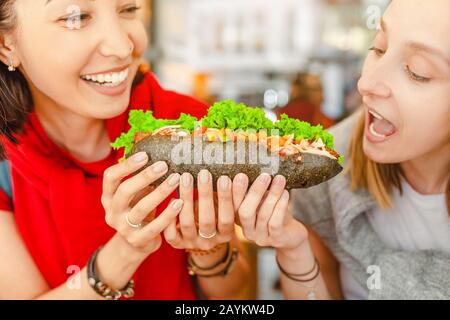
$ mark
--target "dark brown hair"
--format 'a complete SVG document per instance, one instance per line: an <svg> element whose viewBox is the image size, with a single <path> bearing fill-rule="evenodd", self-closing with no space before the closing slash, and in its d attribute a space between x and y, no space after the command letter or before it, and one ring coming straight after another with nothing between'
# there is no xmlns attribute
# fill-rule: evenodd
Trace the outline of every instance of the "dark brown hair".
<svg viewBox="0 0 450 320"><path fill-rule="evenodd" d="M24 76L18 69L12 72L8 71L8 66L0 62L0 136L4 136L15 143L17 143L13 136L14 133L19 133L27 119L29 114L32 109L33 103L32 98L28 84ZM3 40L3 36L14 31L16 23L16 17L13 8L14 0L0 0L0 39ZM0 160L5 158L5 153L2 145L0 142Z"/></svg>

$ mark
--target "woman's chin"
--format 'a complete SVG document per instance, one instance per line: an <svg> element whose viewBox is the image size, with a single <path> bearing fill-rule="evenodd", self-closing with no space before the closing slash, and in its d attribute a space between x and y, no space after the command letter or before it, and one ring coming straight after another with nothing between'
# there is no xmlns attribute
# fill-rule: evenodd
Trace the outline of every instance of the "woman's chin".
<svg viewBox="0 0 450 320"><path fill-rule="evenodd" d="M378 163L384 163L382 164L392 163L396 163L395 159L393 159L393 155L392 150L387 150L387 148L383 147L378 144L373 143L368 140L367 137L364 137L363 142L363 151L366 156L371 160Z"/></svg>
<svg viewBox="0 0 450 320"><path fill-rule="evenodd" d="M95 110L94 112L90 112L93 116L93 118L100 119L105 119L103 120L114 118L120 115L126 111L129 105L129 99L127 99L123 101L117 101L107 104L108 105L102 104L95 104L90 107L90 110Z"/></svg>

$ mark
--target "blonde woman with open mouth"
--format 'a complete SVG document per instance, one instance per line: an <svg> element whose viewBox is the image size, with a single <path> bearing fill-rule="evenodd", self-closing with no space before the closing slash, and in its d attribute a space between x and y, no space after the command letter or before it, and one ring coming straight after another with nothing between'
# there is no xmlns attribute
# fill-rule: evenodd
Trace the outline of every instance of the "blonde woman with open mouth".
<svg viewBox="0 0 450 320"><path fill-rule="evenodd" d="M450 0L393 0L383 17L378 31L364 65L358 87L363 99L361 110L330 131L334 134L337 152L346 155L346 172L323 184L306 190L291 191L291 209L298 222L286 210L274 217L262 211L255 215L250 201L240 208L245 236L259 244L276 247L283 291L288 299L450 299L450 185ZM278 202L285 203L289 194L279 192ZM252 191L262 196L266 189Z"/></svg>

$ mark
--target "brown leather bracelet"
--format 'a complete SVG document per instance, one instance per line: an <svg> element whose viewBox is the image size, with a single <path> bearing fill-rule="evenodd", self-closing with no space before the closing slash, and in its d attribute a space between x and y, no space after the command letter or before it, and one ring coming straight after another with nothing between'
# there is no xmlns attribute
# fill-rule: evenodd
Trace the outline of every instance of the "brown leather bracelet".
<svg viewBox="0 0 450 320"><path fill-rule="evenodd" d="M223 259L222 259L211 267L205 268L200 267L196 265L191 256L189 256L188 261L188 271L191 276L207 277L224 276L228 275L232 270L237 259L238 253L237 247L230 250L231 246L228 242L226 254ZM222 269L217 272L209 273L205 273L205 271L211 271L219 267L221 265L225 265Z"/></svg>
<svg viewBox="0 0 450 320"><path fill-rule="evenodd" d="M302 274L295 274L289 273L285 270L282 267L278 260L278 258L276 258L276 260L278 267L283 274L290 279L297 282L309 282L315 279L319 276L320 272L320 265L316 258L314 259L315 263L312 270L306 273ZM316 271L312 277L305 279L299 279L295 277L302 277L307 276L313 272Z"/></svg>

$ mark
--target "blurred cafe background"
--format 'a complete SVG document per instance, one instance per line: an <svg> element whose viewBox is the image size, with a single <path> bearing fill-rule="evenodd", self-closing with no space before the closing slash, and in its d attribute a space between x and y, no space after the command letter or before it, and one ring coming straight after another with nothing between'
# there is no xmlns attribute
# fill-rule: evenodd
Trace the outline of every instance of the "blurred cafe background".
<svg viewBox="0 0 450 320"><path fill-rule="evenodd" d="M230 99L263 108L267 115L273 119L283 113L311 123L329 127L355 110L361 103L356 87L363 61L376 31L378 19L390 0L142 0L144 7L142 14L148 29L151 41L146 57L150 67L165 88L192 95L211 104L217 100ZM278 289L278 274L273 249L258 249L246 242L247 252L256 270L240 298L256 299L281 299L281 293Z"/></svg>

